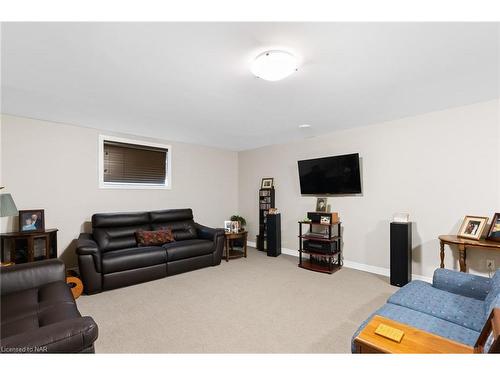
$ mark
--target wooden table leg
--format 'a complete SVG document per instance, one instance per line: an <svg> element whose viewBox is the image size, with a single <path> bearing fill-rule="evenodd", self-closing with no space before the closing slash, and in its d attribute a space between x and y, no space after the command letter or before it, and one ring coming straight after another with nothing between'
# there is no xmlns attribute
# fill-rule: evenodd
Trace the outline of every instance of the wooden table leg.
<svg viewBox="0 0 500 375"><path fill-rule="evenodd" d="M226 258L226 262L230 261L229 260L229 239L226 239L225 242L225 248Z"/></svg>
<svg viewBox="0 0 500 375"><path fill-rule="evenodd" d="M445 255L444 248L445 245L443 241L440 241L440 258L441 262L440 264L440 268L444 268L444 259Z"/></svg>
<svg viewBox="0 0 500 375"><path fill-rule="evenodd" d="M459 246L459 255L460 271L462 272L466 272L466 250L464 245L462 244L460 245Z"/></svg>

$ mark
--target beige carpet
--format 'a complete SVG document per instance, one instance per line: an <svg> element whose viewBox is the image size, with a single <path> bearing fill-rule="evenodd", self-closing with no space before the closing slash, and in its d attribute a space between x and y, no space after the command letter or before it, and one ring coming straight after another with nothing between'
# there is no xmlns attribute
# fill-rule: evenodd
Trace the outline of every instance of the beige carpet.
<svg viewBox="0 0 500 375"><path fill-rule="evenodd" d="M360 323L386 300L397 288L390 286L387 278L355 270L344 268L331 275L304 270L297 267L297 258L285 255L273 258L250 247L248 258L236 259L220 265L133 286L82 297L77 300L82 315L93 316L99 327L99 337L96 343L96 353L342 353L350 352L350 338Z"/></svg>

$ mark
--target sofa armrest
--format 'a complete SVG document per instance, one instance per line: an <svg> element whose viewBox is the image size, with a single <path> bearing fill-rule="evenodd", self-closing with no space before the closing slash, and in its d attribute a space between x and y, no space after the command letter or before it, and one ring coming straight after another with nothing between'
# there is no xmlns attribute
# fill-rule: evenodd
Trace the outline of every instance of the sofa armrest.
<svg viewBox="0 0 500 375"><path fill-rule="evenodd" d="M58 281L65 281L66 272L64 263L58 259L48 259L50 260L45 260L15 265L1 268L0 275L1 295L4 295L19 291L38 287L45 284Z"/></svg>
<svg viewBox="0 0 500 375"><path fill-rule="evenodd" d="M78 353L92 346L98 335L98 327L94 320L90 317L80 317L77 318L65 320L12 336L6 337L1 340L1 348L4 353Z"/></svg>
<svg viewBox="0 0 500 375"><path fill-rule="evenodd" d="M480 300L484 300L491 288L491 279L477 275L439 268L435 270L433 277L433 287L456 294Z"/></svg>
<svg viewBox="0 0 500 375"><path fill-rule="evenodd" d="M82 255L94 255L99 254L99 248L92 235L87 233L81 233L78 238L76 247L77 246L76 250L77 254Z"/></svg>
<svg viewBox="0 0 500 375"><path fill-rule="evenodd" d="M212 228L196 223L195 222L195 226L197 231L197 236L202 239L210 240L215 242L218 236L224 236L224 229L220 228Z"/></svg>
<svg viewBox="0 0 500 375"><path fill-rule="evenodd" d="M101 253L97 243L91 234L87 233L81 233L77 239L76 252L78 255L79 270L83 280L86 293L93 293L101 290L102 286L101 274L102 270L101 263Z"/></svg>

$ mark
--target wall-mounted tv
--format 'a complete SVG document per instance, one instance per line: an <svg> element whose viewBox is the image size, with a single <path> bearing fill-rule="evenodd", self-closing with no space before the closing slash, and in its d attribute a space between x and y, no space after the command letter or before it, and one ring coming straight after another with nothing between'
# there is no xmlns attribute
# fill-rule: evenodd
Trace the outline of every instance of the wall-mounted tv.
<svg viewBox="0 0 500 375"><path fill-rule="evenodd" d="M361 179L360 172L359 153L351 154L298 161L298 167L300 182L301 194L307 195L350 194L357 194L361 193Z"/></svg>

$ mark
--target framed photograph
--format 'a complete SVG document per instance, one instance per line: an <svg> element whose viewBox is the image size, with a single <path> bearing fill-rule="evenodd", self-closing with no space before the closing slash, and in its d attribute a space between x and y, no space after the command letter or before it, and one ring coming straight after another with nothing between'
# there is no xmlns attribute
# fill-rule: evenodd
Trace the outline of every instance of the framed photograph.
<svg viewBox="0 0 500 375"><path fill-rule="evenodd" d="M316 208L316 212L327 212L327 198L317 198Z"/></svg>
<svg viewBox="0 0 500 375"><path fill-rule="evenodd" d="M320 219L320 223L323 224L330 224L330 216L321 216Z"/></svg>
<svg viewBox="0 0 500 375"><path fill-rule="evenodd" d="M240 222L238 221L233 221L229 222L231 223L231 232L234 233L238 233L240 230Z"/></svg>
<svg viewBox="0 0 500 375"><path fill-rule="evenodd" d="M19 232L25 232L29 231L32 232L42 232L45 230L44 213L44 209L35 209L31 210L19 210Z"/></svg>
<svg viewBox="0 0 500 375"><path fill-rule="evenodd" d="M488 233L487 239L493 241L500 242L500 213L495 213L493 217L491 226Z"/></svg>
<svg viewBox="0 0 500 375"><path fill-rule="evenodd" d="M224 221L224 229L226 233L230 233L231 232L232 222L233 221Z"/></svg>
<svg viewBox="0 0 500 375"><path fill-rule="evenodd" d="M479 240L488 221L488 218L486 217L466 216L461 226L459 231L458 236L459 237L470 239Z"/></svg>
<svg viewBox="0 0 500 375"><path fill-rule="evenodd" d="M271 189L273 186L273 178L263 178L261 182L261 189Z"/></svg>

